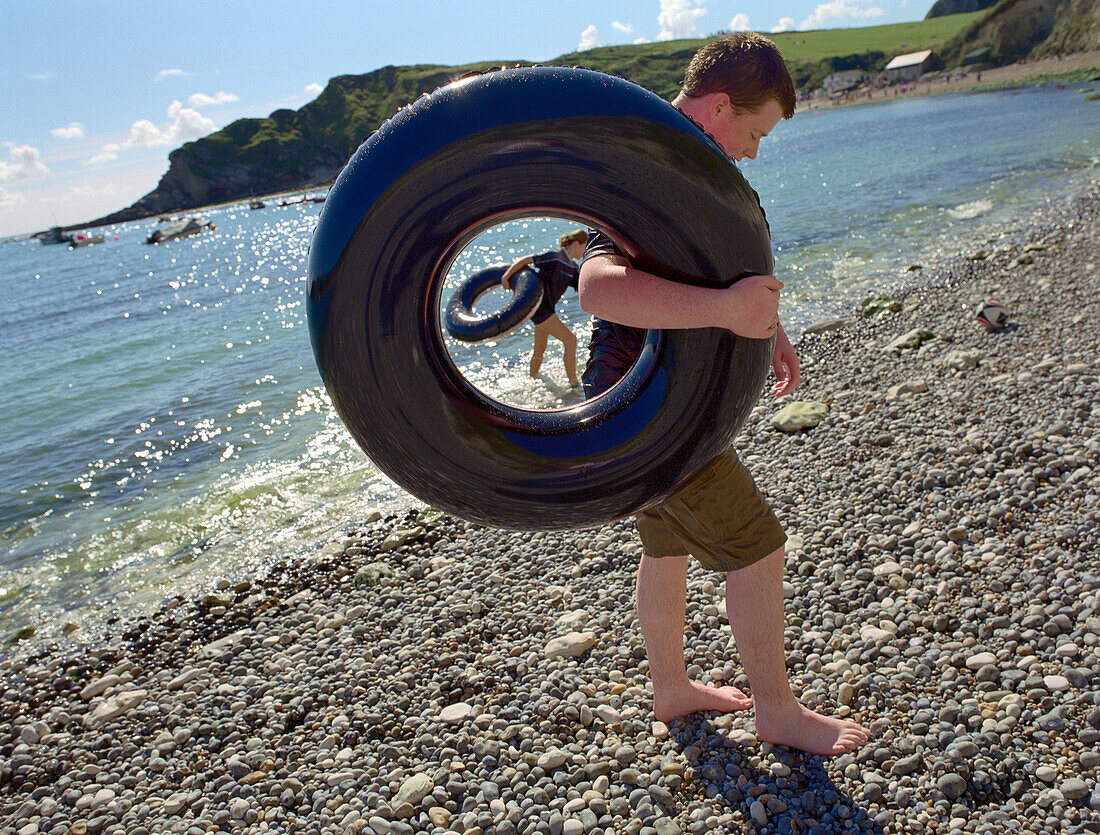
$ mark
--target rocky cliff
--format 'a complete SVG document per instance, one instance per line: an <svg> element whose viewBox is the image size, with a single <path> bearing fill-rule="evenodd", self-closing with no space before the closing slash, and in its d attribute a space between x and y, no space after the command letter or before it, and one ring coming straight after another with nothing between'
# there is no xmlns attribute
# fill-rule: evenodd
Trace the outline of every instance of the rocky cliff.
<svg viewBox="0 0 1100 835"><path fill-rule="evenodd" d="M993 61L1005 63L1025 58L1100 49L1100 8L1095 0L1001 0L983 19L965 31L943 51L942 57L948 63L978 48L989 47Z"/></svg>
<svg viewBox="0 0 1100 835"><path fill-rule="evenodd" d="M1065 0L1060 9L1050 33L1045 40L1036 50L1036 56L1052 54L1066 54L1075 52L1100 50L1100 5L1094 0Z"/></svg>
<svg viewBox="0 0 1100 835"><path fill-rule="evenodd" d="M943 16L980 11L994 5L998 0L937 0L927 14L925 19Z"/></svg>

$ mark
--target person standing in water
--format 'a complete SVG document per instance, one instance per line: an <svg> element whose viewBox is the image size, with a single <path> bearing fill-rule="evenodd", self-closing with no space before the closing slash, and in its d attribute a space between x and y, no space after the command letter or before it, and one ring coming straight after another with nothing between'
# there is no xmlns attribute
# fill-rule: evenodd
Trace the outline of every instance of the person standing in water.
<svg viewBox="0 0 1100 835"><path fill-rule="evenodd" d="M530 364L530 376L535 378L540 370L549 335L563 343L563 359L570 387L579 387L576 371L576 336L556 315L555 306L568 288L578 288L578 268L575 262L583 255L588 236L586 230L580 229L560 236L560 248L532 256L526 256L512 263L502 276L501 283L506 292L511 290L511 278L522 269L530 267L538 275L542 289L542 299L531 320L535 327L533 352Z"/></svg>

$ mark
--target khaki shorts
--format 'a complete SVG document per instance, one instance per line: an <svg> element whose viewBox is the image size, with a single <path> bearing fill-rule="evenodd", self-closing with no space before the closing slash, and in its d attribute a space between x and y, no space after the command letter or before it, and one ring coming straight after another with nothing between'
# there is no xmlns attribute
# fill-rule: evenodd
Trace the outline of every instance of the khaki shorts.
<svg viewBox="0 0 1100 835"><path fill-rule="evenodd" d="M637 525L645 555L654 557L694 555L707 570L727 572L745 567L778 550L787 541L784 529L732 448L715 458L664 502L636 515Z"/></svg>

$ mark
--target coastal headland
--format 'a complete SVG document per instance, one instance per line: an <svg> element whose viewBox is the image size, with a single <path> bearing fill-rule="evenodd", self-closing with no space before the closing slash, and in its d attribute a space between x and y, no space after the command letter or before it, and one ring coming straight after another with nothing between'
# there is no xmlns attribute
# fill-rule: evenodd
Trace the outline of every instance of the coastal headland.
<svg viewBox="0 0 1100 835"><path fill-rule="evenodd" d="M14 645L0 665L0 830L17 835L77 833L596 833L833 832L900 833L1093 831L1100 826L1100 466L1100 182L1080 195L1054 197L1043 213L1017 219L990 239L957 242L964 254L929 264L876 316L854 315L800 341L804 382L794 397L818 404L819 424L793 432L774 428L771 420L784 404L766 395L737 445L789 532L786 596L788 668L804 703L863 722L874 734L864 749L829 761L758 741L750 715L702 715L666 726L652 720L647 668L632 597L639 547L632 520L591 530L529 534L484 529L427 509L366 521L259 576L230 577L194 598L172 597L154 617L115 621L104 635ZM684 648L694 677L745 684L721 605L723 578L691 568ZM973 319L976 306L990 297L1009 308L1009 327L991 332Z"/></svg>

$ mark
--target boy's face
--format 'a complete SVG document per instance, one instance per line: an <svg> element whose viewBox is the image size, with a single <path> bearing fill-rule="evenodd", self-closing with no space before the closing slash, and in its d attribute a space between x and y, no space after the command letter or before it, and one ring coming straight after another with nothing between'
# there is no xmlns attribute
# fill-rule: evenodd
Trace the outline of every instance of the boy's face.
<svg viewBox="0 0 1100 835"><path fill-rule="evenodd" d="M746 158L755 160L761 139L769 134L782 117L782 109L777 101L770 99L757 110L735 108L724 95L724 103L720 102L711 112L710 124L705 127L731 159L740 161Z"/></svg>

